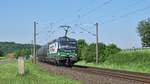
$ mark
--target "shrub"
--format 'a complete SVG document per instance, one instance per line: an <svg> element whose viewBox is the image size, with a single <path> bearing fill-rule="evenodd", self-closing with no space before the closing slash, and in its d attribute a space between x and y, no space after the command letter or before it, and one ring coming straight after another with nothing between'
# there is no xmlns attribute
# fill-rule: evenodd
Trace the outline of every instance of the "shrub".
<svg viewBox="0 0 150 84"><path fill-rule="evenodd" d="M105 62L106 60L110 55L118 53L118 52L122 50L119 48L114 44L112 44L108 45L108 46L102 43L100 43L98 44L99 52L98 50L99 58L99 62ZM96 44L90 44L90 45L85 48L84 47L84 52L81 53L84 55L83 61L84 60L87 62L96 62Z"/></svg>
<svg viewBox="0 0 150 84"><path fill-rule="evenodd" d="M4 56L4 54L0 49L0 57Z"/></svg>

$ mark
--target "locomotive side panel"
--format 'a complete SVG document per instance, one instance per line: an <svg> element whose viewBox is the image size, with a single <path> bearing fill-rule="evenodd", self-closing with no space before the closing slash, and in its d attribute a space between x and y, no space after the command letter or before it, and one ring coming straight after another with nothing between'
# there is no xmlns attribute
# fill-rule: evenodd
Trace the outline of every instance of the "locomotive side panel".
<svg viewBox="0 0 150 84"><path fill-rule="evenodd" d="M57 56L58 48L58 42L54 42L54 43L49 44L48 55L50 57L52 57Z"/></svg>

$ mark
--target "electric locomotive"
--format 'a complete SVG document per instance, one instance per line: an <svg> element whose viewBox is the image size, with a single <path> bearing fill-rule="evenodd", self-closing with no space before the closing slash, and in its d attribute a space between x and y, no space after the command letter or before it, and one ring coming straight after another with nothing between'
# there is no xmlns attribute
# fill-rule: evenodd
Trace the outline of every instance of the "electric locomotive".
<svg viewBox="0 0 150 84"><path fill-rule="evenodd" d="M77 41L75 39L67 37L68 36L63 36L65 37L60 37L50 42L42 47L38 50L37 55L39 61L44 62L52 63L58 65L67 66L71 66L79 60L78 58L77 49Z"/></svg>

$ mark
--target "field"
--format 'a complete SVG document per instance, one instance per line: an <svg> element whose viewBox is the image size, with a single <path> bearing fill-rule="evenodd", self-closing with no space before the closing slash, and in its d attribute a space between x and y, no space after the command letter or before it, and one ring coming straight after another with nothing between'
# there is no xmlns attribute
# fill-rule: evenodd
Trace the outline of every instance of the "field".
<svg viewBox="0 0 150 84"><path fill-rule="evenodd" d="M112 55L103 63L97 65L93 63L86 63L83 61L77 63L77 65L82 65L96 67L106 68L115 69L124 70L138 72L150 73L150 50L145 50L143 51L122 51L114 55Z"/></svg>
<svg viewBox="0 0 150 84"><path fill-rule="evenodd" d="M0 84L79 84L78 82L73 80L64 78L64 77L48 73L49 72L45 71L42 69L37 65L35 65L28 61L28 62L25 63L26 67L25 72L26 70L25 75L22 76L17 73L17 63L15 62L5 64L1 65L3 64L0 64Z"/></svg>

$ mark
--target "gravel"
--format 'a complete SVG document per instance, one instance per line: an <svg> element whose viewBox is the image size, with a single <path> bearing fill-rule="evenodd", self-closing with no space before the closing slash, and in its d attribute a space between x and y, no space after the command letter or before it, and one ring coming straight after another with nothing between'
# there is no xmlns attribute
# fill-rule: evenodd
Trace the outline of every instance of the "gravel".
<svg viewBox="0 0 150 84"><path fill-rule="evenodd" d="M72 80L77 80L82 84L147 84L149 83L136 82L138 81L124 79L120 78L117 78L104 75L96 74L92 74L87 72L74 70L71 68L61 67L48 64L44 63L38 63L42 68L50 72L51 73L58 75L62 75L66 77L67 78L74 79Z"/></svg>

